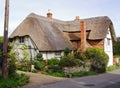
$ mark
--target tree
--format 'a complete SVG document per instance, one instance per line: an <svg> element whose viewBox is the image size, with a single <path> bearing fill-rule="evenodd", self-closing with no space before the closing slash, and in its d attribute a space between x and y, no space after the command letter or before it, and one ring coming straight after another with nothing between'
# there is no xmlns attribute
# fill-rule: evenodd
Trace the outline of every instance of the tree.
<svg viewBox="0 0 120 88"><path fill-rule="evenodd" d="M2 62L3 54L2 50L3 52L3 38L4 37L0 36L0 69L2 66Z"/></svg>
<svg viewBox="0 0 120 88"><path fill-rule="evenodd" d="M113 42L113 54L116 55L120 56L120 41L117 41Z"/></svg>

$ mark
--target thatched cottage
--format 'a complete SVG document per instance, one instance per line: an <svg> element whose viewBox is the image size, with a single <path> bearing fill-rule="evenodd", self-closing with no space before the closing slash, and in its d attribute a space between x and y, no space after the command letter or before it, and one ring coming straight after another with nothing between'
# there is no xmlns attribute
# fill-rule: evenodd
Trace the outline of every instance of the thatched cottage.
<svg viewBox="0 0 120 88"><path fill-rule="evenodd" d="M96 47L104 49L104 50L109 56L109 61L108 65L112 65L113 60L113 56L112 41L115 40L116 40L116 38L112 22L107 16L99 17L84 19L79 19L79 16L78 16L72 21L63 21L52 18L52 13L47 13L47 17L40 16L36 14L32 13L26 17L23 21L14 31L10 36L10 40L14 45L14 49L18 51L19 52L19 56L18 59L22 59L23 57L22 53L23 51L22 46L24 45L28 46L27 50L28 54L31 59L34 59L37 53L41 52L43 54L43 58L45 59L49 59L55 57L59 58L60 57L64 54L63 52L65 48L65 47L69 47L72 50L77 50L79 49L85 51L83 50L87 47Z"/></svg>

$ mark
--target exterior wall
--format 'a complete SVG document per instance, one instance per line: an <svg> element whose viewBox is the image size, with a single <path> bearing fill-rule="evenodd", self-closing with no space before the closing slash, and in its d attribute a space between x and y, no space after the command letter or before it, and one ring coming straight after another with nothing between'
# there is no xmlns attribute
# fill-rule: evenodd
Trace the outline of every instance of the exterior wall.
<svg viewBox="0 0 120 88"><path fill-rule="evenodd" d="M108 28L108 34L107 34L105 39L104 40L104 51L108 54L109 58L108 66L113 65L113 49L112 45L113 47L112 43L112 39L111 34Z"/></svg>
<svg viewBox="0 0 120 88"><path fill-rule="evenodd" d="M74 49L79 49L80 47L80 40L73 40L75 41L71 41L72 45L73 45Z"/></svg>
<svg viewBox="0 0 120 88"><path fill-rule="evenodd" d="M87 40L87 41L92 47L104 49L104 40ZM71 41L75 49L79 49L81 45L80 40L73 40L75 41Z"/></svg>
<svg viewBox="0 0 120 88"><path fill-rule="evenodd" d="M58 59L65 54L64 53L63 51L57 51L55 52L41 52L43 55L44 60L54 58L58 58Z"/></svg>
<svg viewBox="0 0 120 88"><path fill-rule="evenodd" d="M18 58L16 59L21 60L23 59L23 52L27 52L28 54L28 58L33 60L33 58L34 60L37 54L38 52L39 54L39 51L36 46L28 36L27 36L25 37L24 38L24 42L22 43L18 42L21 40L19 39L21 38L17 37L15 39L14 38L12 42L14 46L13 45L13 49L19 53ZM27 47L27 49L23 50L22 48L25 44Z"/></svg>
<svg viewBox="0 0 120 88"><path fill-rule="evenodd" d="M36 56L39 52L42 53L44 60L54 58L54 57L59 58L64 55L64 52L62 51L51 51L53 52L49 51L51 52L45 51L47 52L42 51L39 51L34 43L31 39L30 37L26 36L24 38L24 42L22 43L19 42L20 38L18 37L15 38L15 40L14 38L12 42L14 46L13 45L13 49L19 53L18 57L17 58L18 60L22 60L23 58L23 53L24 51L28 53L28 57L31 61L31 58L33 61L36 57ZM25 50L22 49L23 44L24 46L25 44L28 48Z"/></svg>
<svg viewBox="0 0 120 88"><path fill-rule="evenodd" d="M104 40L88 40L88 42L91 46L95 48L99 48L104 49Z"/></svg>

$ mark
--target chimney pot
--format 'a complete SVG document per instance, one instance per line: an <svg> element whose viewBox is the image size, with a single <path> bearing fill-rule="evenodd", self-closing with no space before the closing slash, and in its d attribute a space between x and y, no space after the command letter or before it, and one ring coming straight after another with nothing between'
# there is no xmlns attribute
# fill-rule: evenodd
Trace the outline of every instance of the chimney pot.
<svg viewBox="0 0 120 88"><path fill-rule="evenodd" d="M80 18L81 17L77 16L76 15L75 20L80 20Z"/></svg>
<svg viewBox="0 0 120 88"><path fill-rule="evenodd" d="M52 19L52 13L48 12L47 14L47 18Z"/></svg>

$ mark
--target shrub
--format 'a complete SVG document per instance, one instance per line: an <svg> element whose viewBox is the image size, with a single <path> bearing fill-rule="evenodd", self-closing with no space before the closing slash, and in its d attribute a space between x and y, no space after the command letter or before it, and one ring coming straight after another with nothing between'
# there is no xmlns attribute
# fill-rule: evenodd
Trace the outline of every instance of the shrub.
<svg viewBox="0 0 120 88"><path fill-rule="evenodd" d="M0 88L20 88L20 86L22 86L28 83L29 81L29 77L24 74L17 74L12 77L4 79L1 77L0 78Z"/></svg>
<svg viewBox="0 0 120 88"><path fill-rule="evenodd" d="M45 62L44 61L40 61L36 60L34 66L35 64L35 69L39 70L43 70L45 67Z"/></svg>
<svg viewBox="0 0 120 88"><path fill-rule="evenodd" d="M84 52L76 52L75 54L75 58L78 59L82 60L82 61L86 60L86 56Z"/></svg>
<svg viewBox="0 0 120 88"><path fill-rule="evenodd" d="M8 55L9 60L8 63L8 76L11 77L15 75L16 75L16 68L17 70L16 61L17 61L16 58L18 55L18 53L17 52L12 50L13 45L10 43L9 44L8 50L9 48L8 52L9 50Z"/></svg>
<svg viewBox="0 0 120 88"><path fill-rule="evenodd" d="M36 69L39 70L43 70L45 67L45 61L44 61L41 53L38 53L36 57L37 57L37 58L34 63Z"/></svg>
<svg viewBox="0 0 120 88"><path fill-rule="evenodd" d="M91 60L92 64L91 62L91 69L96 71L99 72L105 72L106 70L106 69L108 62L108 58L109 58L107 54L101 49L97 48L88 48L86 52L86 57Z"/></svg>
<svg viewBox="0 0 120 88"><path fill-rule="evenodd" d="M56 58L52 58L48 60L48 65L51 66L58 65L60 62L60 60Z"/></svg>
<svg viewBox="0 0 120 88"><path fill-rule="evenodd" d="M62 68L58 65L53 65L55 66L48 66L48 72L60 72L61 73L62 72Z"/></svg>
<svg viewBox="0 0 120 88"><path fill-rule="evenodd" d="M64 50L64 54L67 55L70 53L70 50L67 46Z"/></svg>
<svg viewBox="0 0 120 88"><path fill-rule="evenodd" d="M68 54L66 57L66 55L61 57L60 62L60 66L63 67L71 67L79 65L79 60L74 58L74 54L70 54L72 53Z"/></svg>
<svg viewBox="0 0 120 88"><path fill-rule="evenodd" d="M38 53L36 57L38 61L43 61L43 57L41 53Z"/></svg>

